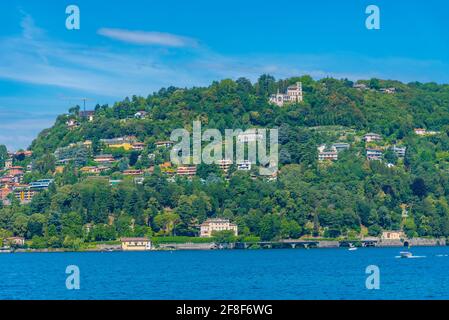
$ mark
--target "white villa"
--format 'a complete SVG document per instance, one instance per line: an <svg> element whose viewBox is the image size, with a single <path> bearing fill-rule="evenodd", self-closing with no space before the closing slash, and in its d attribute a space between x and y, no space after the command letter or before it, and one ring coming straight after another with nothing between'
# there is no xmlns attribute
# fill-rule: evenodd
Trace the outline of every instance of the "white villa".
<svg viewBox="0 0 449 320"><path fill-rule="evenodd" d="M245 161L238 162L237 165L237 170L242 171L250 171L252 167L252 165L251 161L247 160L243 160Z"/></svg>
<svg viewBox="0 0 449 320"><path fill-rule="evenodd" d="M278 94L275 94L271 95L269 102L275 104L280 107L281 107L286 103L293 103L302 102L303 100L303 96L302 83L298 82L294 85L290 86L287 88L287 92L284 94L279 93L279 89L277 93Z"/></svg>
<svg viewBox="0 0 449 320"><path fill-rule="evenodd" d="M228 230L233 231L235 236L239 235L238 234L238 228L236 224L230 223L229 219L216 218L214 219L209 219L202 223L200 227L200 237L212 237L212 233L215 231L223 231Z"/></svg>
<svg viewBox="0 0 449 320"><path fill-rule="evenodd" d="M323 161L329 160L334 161L338 160L338 152L336 148L336 147L333 146L329 148L324 144L325 145L321 145L317 148L318 150L318 159L320 162Z"/></svg>
<svg viewBox="0 0 449 320"><path fill-rule="evenodd" d="M240 143L250 142L254 142L263 140L264 137L263 134L257 132L257 129L248 129L248 130L239 134L238 133L237 140Z"/></svg>

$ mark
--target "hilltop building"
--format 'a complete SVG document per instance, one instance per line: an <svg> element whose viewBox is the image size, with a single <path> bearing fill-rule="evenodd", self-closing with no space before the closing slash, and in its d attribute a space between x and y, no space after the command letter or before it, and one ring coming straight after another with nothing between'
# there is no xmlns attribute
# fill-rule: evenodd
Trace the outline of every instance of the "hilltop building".
<svg viewBox="0 0 449 320"><path fill-rule="evenodd" d="M368 88L368 86L366 84L362 83L354 83L353 86L353 88L360 90L367 90Z"/></svg>
<svg viewBox="0 0 449 320"><path fill-rule="evenodd" d="M303 101L303 96L302 83L298 82L294 85L290 86L287 88L287 92L284 94L279 93L279 89L277 93L272 95L271 96L269 100L271 104L272 103L280 107L281 107L286 103L298 103Z"/></svg>
<svg viewBox="0 0 449 320"><path fill-rule="evenodd" d="M383 93L389 94L393 94L396 93L396 88L392 87L388 88L381 88L379 91Z"/></svg>
<svg viewBox="0 0 449 320"><path fill-rule="evenodd" d="M232 223L227 219L216 218L214 219L209 219L202 223L200 227L200 237L211 237L213 236L213 232L226 231L228 230L233 231L235 236L239 235L238 234L238 229L237 225Z"/></svg>
<svg viewBox="0 0 449 320"><path fill-rule="evenodd" d="M94 121L95 111L80 111L79 114L80 118L85 119L86 119L90 122Z"/></svg>

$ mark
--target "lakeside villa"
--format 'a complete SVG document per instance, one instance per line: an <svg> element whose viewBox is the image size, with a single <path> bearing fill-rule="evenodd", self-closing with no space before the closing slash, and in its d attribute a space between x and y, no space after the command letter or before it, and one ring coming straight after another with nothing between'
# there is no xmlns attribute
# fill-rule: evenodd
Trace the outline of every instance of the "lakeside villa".
<svg viewBox="0 0 449 320"><path fill-rule="evenodd" d="M213 232L226 231L231 230L229 231L233 231L235 236L239 235L238 234L238 228L236 224L230 223L229 219L216 218L214 219L209 219L202 223L200 227L200 237L212 237Z"/></svg>
<svg viewBox="0 0 449 320"><path fill-rule="evenodd" d="M151 250L152 246L151 242L148 238L142 237L139 238L137 237L133 238L122 238L120 239L121 243L121 249L124 251L142 251Z"/></svg>
<svg viewBox="0 0 449 320"><path fill-rule="evenodd" d="M398 240L406 238L406 237L403 231L396 231L390 230L386 230L382 232L381 237L382 240Z"/></svg>

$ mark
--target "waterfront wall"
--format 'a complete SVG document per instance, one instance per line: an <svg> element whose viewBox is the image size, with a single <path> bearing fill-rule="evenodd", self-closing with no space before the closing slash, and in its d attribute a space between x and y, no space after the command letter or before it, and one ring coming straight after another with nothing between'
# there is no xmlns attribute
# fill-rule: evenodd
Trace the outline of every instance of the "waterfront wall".
<svg viewBox="0 0 449 320"><path fill-rule="evenodd" d="M215 243L175 243L171 244L160 244L158 245L158 249L164 249L168 250L172 249L177 250L206 250L217 249L217 247Z"/></svg>
<svg viewBox="0 0 449 320"><path fill-rule="evenodd" d="M318 241L317 247L320 248L335 248L340 247L340 242L338 241Z"/></svg>
<svg viewBox="0 0 449 320"><path fill-rule="evenodd" d="M397 240L380 240L377 245L377 246L382 247L400 247L405 246L408 244L410 246L445 246L446 244L446 239L444 238L437 239L431 238L411 238L413 239Z"/></svg>

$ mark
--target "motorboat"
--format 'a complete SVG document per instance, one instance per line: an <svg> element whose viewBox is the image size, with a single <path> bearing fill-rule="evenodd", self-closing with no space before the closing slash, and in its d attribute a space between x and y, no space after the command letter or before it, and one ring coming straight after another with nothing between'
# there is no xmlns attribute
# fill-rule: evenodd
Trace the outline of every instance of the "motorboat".
<svg viewBox="0 0 449 320"><path fill-rule="evenodd" d="M409 258L413 257L412 253L408 251L404 251L400 252L400 257L403 258Z"/></svg>

